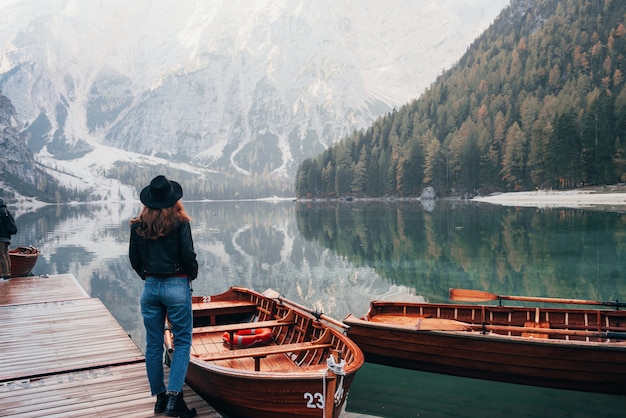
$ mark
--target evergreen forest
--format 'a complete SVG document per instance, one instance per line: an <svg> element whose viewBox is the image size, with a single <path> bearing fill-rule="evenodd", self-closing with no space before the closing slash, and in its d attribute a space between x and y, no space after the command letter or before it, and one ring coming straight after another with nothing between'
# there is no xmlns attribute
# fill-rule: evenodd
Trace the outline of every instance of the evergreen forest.
<svg viewBox="0 0 626 418"><path fill-rule="evenodd" d="M441 74L419 98L381 117L371 126L343 139L320 154L304 161L298 168L295 187L297 198L331 198L346 197L419 196L426 187L432 186L438 195L468 196L499 191L517 191L537 189L565 189L591 185L613 184L626 181L626 87L624 74L626 61L626 2L619 0L513 0L488 29L474 41L456 65Z"/></svg>

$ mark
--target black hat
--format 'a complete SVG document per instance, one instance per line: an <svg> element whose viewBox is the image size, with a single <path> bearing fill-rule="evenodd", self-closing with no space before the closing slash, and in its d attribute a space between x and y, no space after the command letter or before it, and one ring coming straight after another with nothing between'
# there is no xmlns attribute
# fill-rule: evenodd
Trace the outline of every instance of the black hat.
<svg viewBox="0 0 626 418"><path fill-rule="evenodd" d="M152 180L149 185L142 190L140 194L140 200L146 207L158 209L163 208L168 208L174 205L183 195L182 187L176 181L169 181L164 175L159 175Z"/></svg>

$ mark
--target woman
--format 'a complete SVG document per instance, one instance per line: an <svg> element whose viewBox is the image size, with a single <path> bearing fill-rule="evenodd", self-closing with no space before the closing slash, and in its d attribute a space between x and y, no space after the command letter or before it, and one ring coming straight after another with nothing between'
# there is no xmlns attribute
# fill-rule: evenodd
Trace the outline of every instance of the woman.
<svg viewBox="0 0 626 418"><path fill-rule="evenodd" d="M130 233L129 256L132 267L145 282L140 302L146 334L146 367L152 395L157 397L154 410L156 414L164 412L167 416L189 418L196 416L196 410L188 408L183 398L182 390L188 367L192 334L191 281L197 277L198 267L190 226L190 218L180 201L183 194L180 184L174 181L169 181L164 175L158 175L141 191L140 199L144 206L139 216L130 220ZM170 367L170 373L167 389L164 383L163 356L164 328L166 316L172 327L175 348Z"/></svg>

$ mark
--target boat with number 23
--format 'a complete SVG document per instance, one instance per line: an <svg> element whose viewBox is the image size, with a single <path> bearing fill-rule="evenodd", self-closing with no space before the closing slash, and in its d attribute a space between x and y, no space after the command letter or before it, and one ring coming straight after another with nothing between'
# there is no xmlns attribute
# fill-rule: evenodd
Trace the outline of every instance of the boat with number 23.
<svg viewBox="0 0 626 418"><path fill-rule="evenodd" d="M621 395L626 395L626 311L618 308L626 307L626 303L519 296L500 296L477 290L450 289L450 299L459 302L499 301L499 305L477 304L397 302L372 301L367 315L358 318L351 314L343 320L349 327L347 334L364 352L367 361L395 367L520 384ZM598 309L574 307L502 306L502 299L554 304L605 305Z"/></svg>
<svg viewBox="0 0 626 418"><path fill-rule="evenodd" d="M191 353L186 383L218 411L229 417L339 417L356 372L364 363L364 354L345 334L342 323L282 297L270 288L262 294L244 288L233 287L219 295L192 298L194 325ZM165 336L168 360L175 349L171 330L166 326ZM269 331L272 338L266 338Z"/></svg>

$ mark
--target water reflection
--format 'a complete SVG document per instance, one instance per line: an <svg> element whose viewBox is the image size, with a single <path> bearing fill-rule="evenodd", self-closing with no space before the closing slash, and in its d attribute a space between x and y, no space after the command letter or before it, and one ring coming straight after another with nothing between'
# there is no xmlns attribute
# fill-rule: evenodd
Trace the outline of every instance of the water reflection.
<svg viewBox="0 0 626 418"><path fill-rule="evenodd" d="M606 300L624 299L626 292L626 234L624 217L620 213L594 212L573 209L555 210L520 209L462 203L438 203L435 208L424 208L418 202L318 203L282 202L184 202L192 218L192 230L200 267L199 277L194 283L195 294L212 294L224 291L230 286L245 286L261 291L271 287L288 298L339 319L351 312L357 315L365 314L371 299L447 301L449 287L474 288L501 294L546 296ZM140 348L144 347L144 334L138 302L143 283L131 269L128 259L128 220L139 212L142 207L138 204L50 206L28 213L15 212L19 230L10 246L33 245L40 248L41 255L34 269L35 274L73 274L91 297L100 298ZM356 378L348 405L356 412L385 416L385 411L360 409L359 402L370 398L384 407L386 401L371 382L391 379L389 390L399 397L395 404L409 404L409 411L422 411L421 416L461 416L465 414L445 414L448 382L429 395L434 406L427 412L410 403L420 389L417 383L432 379L416 372L383 368ZM392 381L401 376L412 381L406 391ZM569 394L583 399L596 399L596 395ZM610 400L624 408L624 399ZM531 400L539 396L534 392L527 392ZM587 414L598 409L586 408Z"/></svg>
<svg viewBox="0 0 626 418"><path fill-rule="evenodd" d="M383 202L345 203L300 203L297 208L298 225L303 236L328 248L359 266L372 268L388 282L408 287L433 302L447 301L449 287L466 287L487 290L498 294L537 295L573 298L615 300L626 295L626 282L622 278L626 270L625 217L618 213L591 211L576 209L538 210L530 208L508 208L459 202L440 204L433 212L423 210L418 203L402 202L392 205Z"/></svg>
<svg viewBox="0 0 626 418"><path fill-rule="evenodd" d="M435 210L425 210L419 202L315 203L282 202L185 202L192 219L192 228L201 272L194 285L197 294L217 293L236 285L261 290L273 288L286 297L341 319L348 313L364 314L371 298L425 299L434 302L446 301L450 287L481 289L504 295L529 295L608 300L622 299L626 293L626 240L625 217L618 213L571 209L553 210L521 209L463 203L439 203ZM140 204L49 206L30 213L16 213L19 230L11 246L36 245L42 253L34 270L35 274L72 273L92 296L100 298L134 337L142 334L137 301L143 284L130 268L127 255L128 237L128 220L140 210Z"/></svg>
<svg viewBox="0 0 626 418"><path fill-rule="evenodd" d="M245 286L261 291L271 287L288 298L339 318L351 311L365 313L371 294L407 293L381 279L371 268L354 266L350 261L315 243L305 240L296 228L294 202L226 202L210 203L186 202L186 207L192 218L192 230L200 268L198 279L194 281L194 294L214 294L224 291L231 286ZM32 273L36 274L73 274L92 297L100 298L138 345L144 347L144 334L138 302L143 283L130 267L128 259L128 220L139 212L141 205L101 205L49 206L32 213L16 214L19 230L11 246L34 245L41 249L41 255Z"/></svg>

